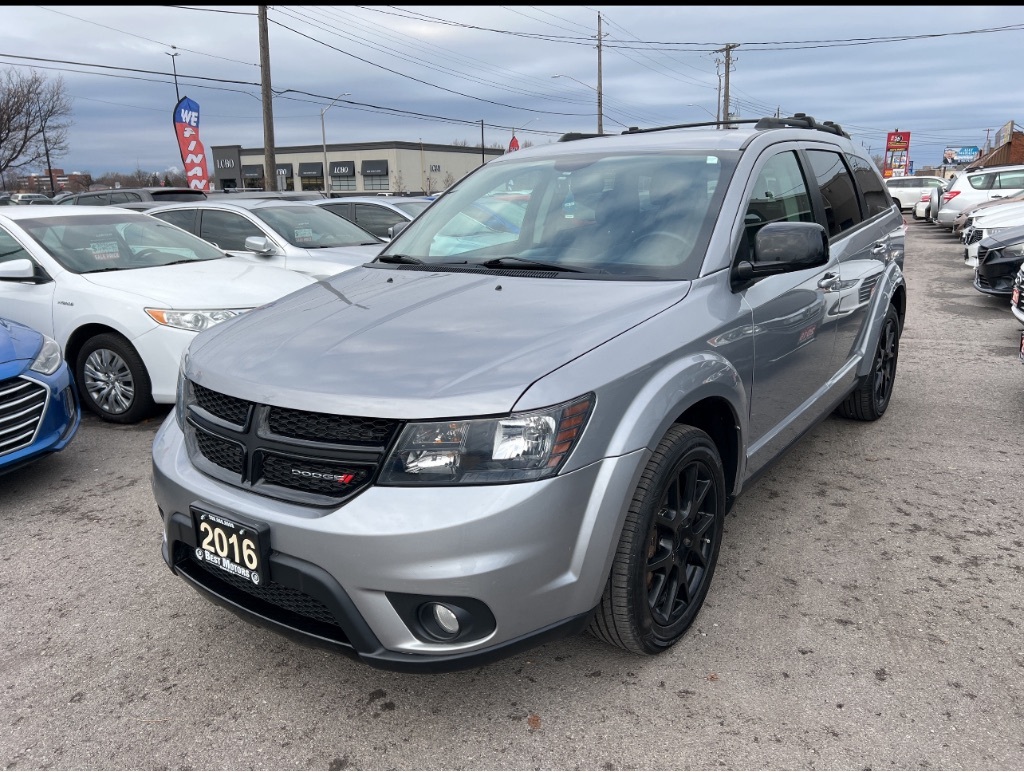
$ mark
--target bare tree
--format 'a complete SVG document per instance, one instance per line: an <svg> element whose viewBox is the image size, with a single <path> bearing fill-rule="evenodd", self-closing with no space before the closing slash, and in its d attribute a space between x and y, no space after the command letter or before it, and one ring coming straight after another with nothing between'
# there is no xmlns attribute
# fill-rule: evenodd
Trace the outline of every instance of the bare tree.
<svg viewBox="0 0 1024 772"><path fill-rule="evenodd" d="M0 74L0 172L27 167L51 166L53 160L68 153L67 136L73 106L61 76L50 80L36 71L25 72L11 68Z"/></svg>

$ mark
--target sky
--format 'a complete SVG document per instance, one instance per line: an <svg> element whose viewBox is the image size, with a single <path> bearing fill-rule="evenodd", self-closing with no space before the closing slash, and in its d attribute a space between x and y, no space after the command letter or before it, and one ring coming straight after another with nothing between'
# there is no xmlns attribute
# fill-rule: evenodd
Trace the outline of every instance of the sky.
<svg viewBox="0 0 1024 772"><path fill-rule="evenodd" d="M269 66L276 147L357 142L390 141L479 144L507 146L514 131L520 143L545 144L570 131L596 132L598 93L602 98L604 132L711 120L716 113L730 45L728 79L732 110L741 119L800 112L838 123L873 155L883 156L887 131L910 132L910 160L918 167L940 164L945 147L983 146L1024 109L1024 82L1016 65L1024 38L1024 7L974 6L944 14L929 6L317 6L267 6ZM52 166L91 175L182 169L171 117L179 95L199 103L201 140L207 148L224 144L260 149L264 143L258 6L40 6L0 8L0 66L62 79L73 104L67 154Z"/></svg>

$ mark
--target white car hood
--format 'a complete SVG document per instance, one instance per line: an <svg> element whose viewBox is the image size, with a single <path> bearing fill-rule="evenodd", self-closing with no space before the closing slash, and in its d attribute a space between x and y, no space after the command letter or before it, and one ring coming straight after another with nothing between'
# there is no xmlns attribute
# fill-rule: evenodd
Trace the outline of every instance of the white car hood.
<svg viewBox="0 0 1024 772"><path fill-rule="evenodd" d="M1020 204L1008 204L994 208L998 210L989 214L982 214L975 218L973 227L980 229L998 227L1010 227L1018 225L1024 225L1024 203Z"/></svg>
<svg viewBox="0 0 1024 772"><path fill-rule="evenodd" d="M80 274L81 278L97 286L136 295L167 308L198 309L243 308L259 306L315 282L311 277L289 270L259 265L242 258L227 258L173 265L97 273Z"/></svg>

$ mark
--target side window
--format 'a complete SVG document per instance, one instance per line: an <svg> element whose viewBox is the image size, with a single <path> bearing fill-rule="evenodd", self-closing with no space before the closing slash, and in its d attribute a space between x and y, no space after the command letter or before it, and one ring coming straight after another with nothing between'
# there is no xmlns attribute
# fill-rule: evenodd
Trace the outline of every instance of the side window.
<svg viewBox="0 0 1024 772"><path fill-rule="evenodd" d="M881 179L875 167L867 161L855 155L848 155L847 158L854 173L855 179L864 198L866 219L891 208L892 200ZM913 178L906 178L903 183L909 188L917 188L918 182Z"/></svg>
<svg viewBox="0 0 1024 772"><path fill-rule="evenodd" d="M115 192L110 194L109 205L115 205L125 203L133 199L126 193L120 192Z"/></svg>
<svg viewBox="0 0 1024 772"><path fill-rule="evenodd" d="M1024 171L1007 171L999 173L998 177L998 181L995 187L1002 189L1024 189Z"/></svg>
<svg viewBox="0 0 1024 772"><path fill-rule="evenodd" d="M31 256L7 231L0 229L0 263L21 259L27 259L35 263Z"/></svg>
<svg viewBox="0 0 1024 772"><path fill-rule="evenodd" d="M79 200L79 204L84 205L90 205L94 206L101 205L107 205L109 202L109 193L103 192L105 193L100 193L84 196Z"/></svg>
<svg viewBox="0 0 1024 772"><path fill-rule="evenodd" d="M188 210L176 210L158 213L151 215L168 223L181 228L191 233L195 233L194 223L195 223L196 210L190 209Z"/></svg>
<svg viewBox="0 0 1024 772"><path fill-rule="evenodd" d="M757 231L766 224L774 222L815 222L807 185L796 156L793 152L785 152L770 158L758 174L753 191L746 207L743 242L741 246L741 259L749 259Z"/></svg>
<svg viewBox="0 0 1024 772"><path fill-rule="evenodd" d="M831 238L858 224L862 219L858 198L852 177L843 160L843 156L836 152L819 150L808 150L807 154L810 160L825 207L826 227Z"/></svg>
<svg viewBox="0 0 1024 772"><path fill-rule="evenodd" d="M994 187L997 175L994 173L986 173L988 174L972 175L968 177L968 182L973 189L978 190L989 190Z"/></svg>
<svg viewBox="0 0 1024 772"><path fill-rule="evenodd" d="M222 250L245 250L244 241L249 236L266 236L264 232L243 217L234 213L212 209L201 211L200 237L215 244Z"/></svg>
<svg viewBox="0 0 1024 772"><path fill-rule="evenodd" d="M356 224L368 231L381 238L388 238L388 227L400 222L407 221L403 216L387 209L370 204L362 204L356 203L354 207Z"/></svg>

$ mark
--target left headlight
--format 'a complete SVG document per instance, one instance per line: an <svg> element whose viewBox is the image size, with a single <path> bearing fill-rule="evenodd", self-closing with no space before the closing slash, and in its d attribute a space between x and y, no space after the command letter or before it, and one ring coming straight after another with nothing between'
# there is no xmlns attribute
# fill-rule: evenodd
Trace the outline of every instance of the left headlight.
<svg viewBox="0 0 1024 772"><path fill-rule="evenodd" d="M250 309L189 310L174 310L147 308L144 310L153 320L162 325L190 331L199 332L246 312Z"/></svg>
<svg viewBox="0 0 1024 772"><path fill-rule="evenodd" d="M409 424L405 427L394 449L385 462L379 482L383 485L475 485L534 481L556 475L583 432L594 403L594 394L589 394L547 409L514 414L500 418L467 419Z"/></svg>
<svg viewBox="0 0 1024 772"><path fill-rule="evenodd" d="M60 348L56 341L48 337L44 336L44 341L40 351L30 366L29 370L47 375L53 375L61 365L63 360Z"/></svg>

